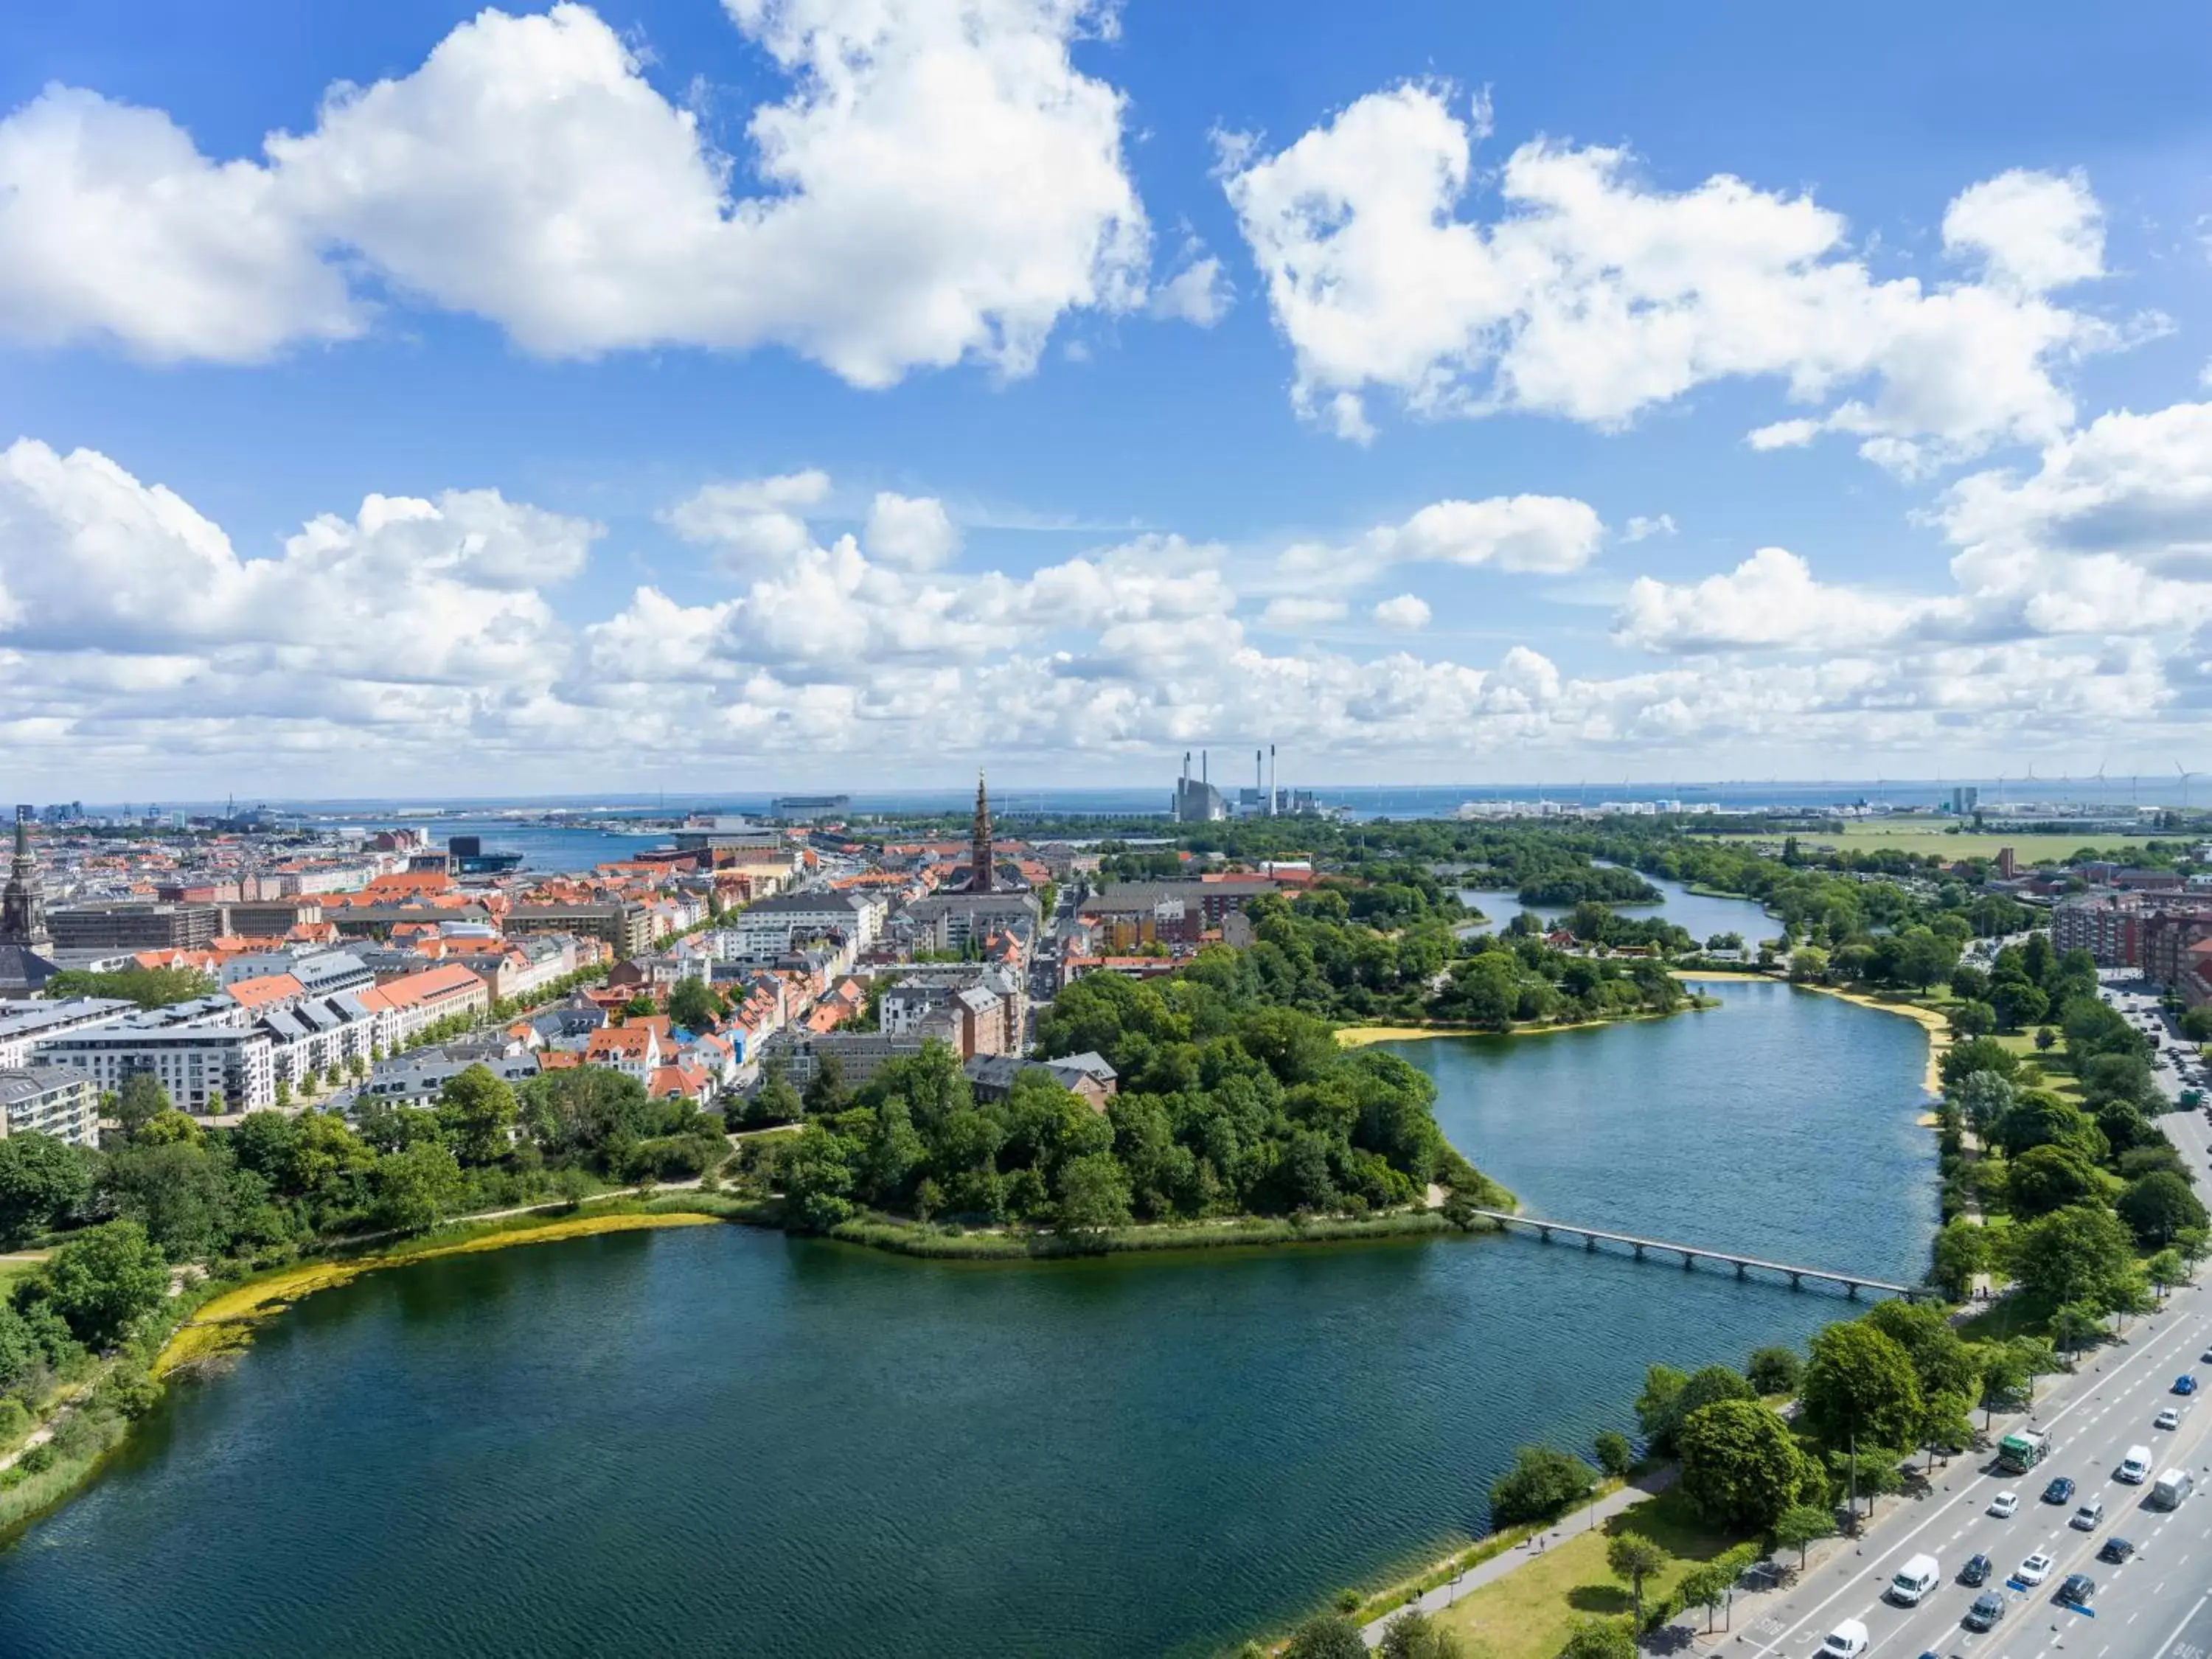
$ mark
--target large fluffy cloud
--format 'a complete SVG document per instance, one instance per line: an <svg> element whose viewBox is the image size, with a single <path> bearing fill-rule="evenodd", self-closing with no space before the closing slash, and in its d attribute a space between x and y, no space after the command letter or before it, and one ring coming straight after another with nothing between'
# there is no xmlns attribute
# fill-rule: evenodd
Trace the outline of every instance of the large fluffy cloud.
<svg viewBox="0 0 2212 1659"><path fill-rule="evenodd" d="M1656 652L1751 649L1840 650L1929 641L2172 635L2212 625L2212 404L2183 404L2147 415L2111 413L2047 446L2032 473L1998 470L1974 473L1951 485L1925 517L1957 550L1949 562L1952 591L1930 596L1885 593L1818 580L1804 559L1781 548L1762 549L1732 571L1686 584L1638 579L1616 618L1616 639ZM2063 244L2013 256L2039 270L2065 258Z"/></svg>
<svg viewBox="0 0 2212 1659"><path fill-rule="evenodd" d="M665 343L740 349L779 343L866 386L973 357L1018 374L1032 366L1056 319L1075 307L1127 308L1143 299L1150 232L1121 158L1122 100L1111 86L1075 70L1069 47L1093 15L1091 0L727 0L730 16L791 81L789 96L756 109L747 128L756 189L646 77L640 58L593 11L574 3L521 18L489 9L453 30L411 75L330 92L310 131L269 135L263 160L210 161L166 114L57 87L0 123L0 331L38 343L106 336L151 359L256 360L299 340L343 338L366 326L374 287L350 292L345 272L361 270L403 298L490 319L533 353L574 356Z"/></svg>
<svg viewBox="0 0 2212 1659"><path fill-rule="evenodd" d="M1231 149L1225 187L1296 357L1297 403L1353 438L1371 434L1368 394L1383 390L1427 416L1525 409L1610 428L1710 381L1729 377L1772 377L1800 402L1846 396L1823 413L1761 429L1761 447L1806 441L1825 429L1857 434L1869 457L1904 471L1979 451L2001 440L2048 441L2071 422L2074 405L2054 371L2070 355L2111 343L2109 328L2053 301L2052 290L2102 274L2101 217L2081 179L2015 172L1967 190L1944 220L1945 249L1970 269L1965 279L1931 286L1910 277L1881 281L1848 247L1843 218L1805 196L1773 193L1725 174L1680 192L1642 183L1622 149L1531 142L1508 157L1497 180L1503 211L1487 222L1461 216L1477 131L1436 86L1411 84L1367 95L1273 155Z"/></svg>
<svg viewBox="0 0 2212 1659"><path fill-rule="evenodd" d="M353 514L319 516L266 554L241 555L222 529L177 495L90 451L64 455L28 439L0 453L0 736L22 773L138 785L213 776L296 794L358 793L366 775L574 789L663 775L705 779L850 765L886 780L926 780L957 755L1071 776L1071 757L1133 766L1194 744L1273 738L1314 768L1534 764L1597 749L1673 754L1918 747L2051 740L2186 706L2212 678L2202 643L2114 635L1994 640L1930 626L1936 603L1838 593L1778 550L1685 592L1638 588L1623 633L1677 654L1648 672L1578 672L1522 644L1476 664L1399 649L1365 654L1313 636L1318 623L1415 632L1436 613L1417 595L1396 594L1360 609L1329 593L1282 594L1248 633L1235 550L1152 534L1013 574L885 562L859 536L817 532L839 495L819 473L717 484L669 510L669 523L724 556L701 558L696 595L642 586L614 609L578 610L597 526L478 490L368 497Z"/></svg>

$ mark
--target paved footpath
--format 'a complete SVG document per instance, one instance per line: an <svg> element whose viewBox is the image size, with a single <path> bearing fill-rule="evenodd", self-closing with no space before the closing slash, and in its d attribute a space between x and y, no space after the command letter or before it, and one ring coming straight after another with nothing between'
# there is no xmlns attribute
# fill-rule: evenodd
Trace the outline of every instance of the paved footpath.
<svg viewBox="0 0 2212 1659"><path fill-rule="evenodd" d="M1593 1528L1674 1483L1675 1470L1669 1465L1601 1498L1594 1506L1576 1510L1571 1518L1530 1540L1526 1545L1509 1549L1368 1624L1362 1630L1363 1641L1370 1649L1378 1646L1389 1623L1410 1609L1432 1614L1450 1606L1454 1601L1540 1558L1546 1550Z"/></svg>

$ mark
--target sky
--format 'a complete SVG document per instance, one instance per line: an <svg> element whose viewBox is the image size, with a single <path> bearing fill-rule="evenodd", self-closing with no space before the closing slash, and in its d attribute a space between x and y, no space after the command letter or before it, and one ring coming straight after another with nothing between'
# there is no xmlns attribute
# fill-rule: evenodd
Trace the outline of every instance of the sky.
<svg viewBox="0 0 2212 1659"><path fill-rule="evenodd" d="M0 13L0 791L30 799L896 788L951 784L981 763L1014 785L1165 783L1187 749L1279 745L1285 776L1343 783L2129 774L2212 768L2212 40L2198 7L1869 3L1845 9L1126 0L617 0L553 7L82 0Z"/></svg>

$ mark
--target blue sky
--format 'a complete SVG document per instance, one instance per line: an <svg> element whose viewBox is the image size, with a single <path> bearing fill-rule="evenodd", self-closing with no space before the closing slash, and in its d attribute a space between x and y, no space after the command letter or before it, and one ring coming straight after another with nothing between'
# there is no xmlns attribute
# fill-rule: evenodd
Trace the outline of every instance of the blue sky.
<svg viewBox="0 0 2212 1659"><path fill-rule="evenodd" d="M2069 7L1866 7L1813 23L1759 7L1346 7L993 0L676 0L594 9L82 4L0 21L0 726L31 794L933 785L981 760L1024 782L1143 781L1187 745L1279 741L1308 776L1409 781L2129 769L2200 763L2212 617L2208 185L2212 154L2201 12L2135 8L2124 29ZM787 170L764 183L759 135L782 122Z"/></svg>

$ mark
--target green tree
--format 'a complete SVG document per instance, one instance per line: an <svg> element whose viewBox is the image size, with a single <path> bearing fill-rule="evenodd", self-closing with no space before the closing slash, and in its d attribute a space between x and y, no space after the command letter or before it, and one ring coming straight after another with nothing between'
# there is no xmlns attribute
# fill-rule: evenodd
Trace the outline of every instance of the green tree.
<svg viewBox="0 0 2212 1659"><path fill-rule="evenodd" d="M2025 1399L2032 1389L2033 1376L2025 1355L2009 1344L1990 1343L1981 1347L1981 1376L1980 1405L1985 1414L1984 1429L1989 1428L1995 1410L2009 1408Z"/></svg>
<svg viewBox="0 0 2212 1659"><path fill-rule="evenodd" d="M2039 1027L2034 1038L2034 1045L2039 1053L2047 1053L2057 1045L2058 1040L2056 1032L2048 1025Z"/></svg>
<svg viewBox="0 0 2212 1659"><path fill-rule="evenodd" d="M204 1130L194 1118L171 1107L158 1113L143 1123L133 1137L134 1144L156 1146L185 1143L198 1145L204 1139Z"/></svg>
<svg viewBox="0 0 2212 1659"><path fill-rule="evenodd" d="M1616 1534L1608 1543L1606 1558L1608 1571L1616 1577L1630 1583L1635 1610L1632 1629L1641 1631L1644 1627L1643 1591L1645 1580L1664 1571L1672 1559L1659 1545L1641 1534L1625 1530Z"/></svg>
<svg viewBox="0 0 2212 1659"><path fill-rule="evenodd" d="M2111 1210L2084 1205L2066 1207L2011 1231L2012 1275L2023 1290L2051 1304L2083 1301L2100 1310L2119 1305L2136 1277L2134 1241L2126 1225Z"/></svg>
<svg viewBox="0 0 2212 1659"><path fill-rule="evenodd" d="M1956 1037L1969 1038L1986 1036L1996 1030L1999 1021L1996 1010L1988 1003L1978 1001L1963 1001L1952 1006L1948 1018L1951 1030Z"/></svg>
<svg viewBox="0 0 2212 1659"><path fill-rule="evenodd" d="M410 1232L427 1230L459 1208L465 1188L460 1168L452 1152L442 1144L425 1140L377 1158L373 1178L375 1218L386 1228Z"/></svg>
<svg viewBox="0 0 2212 1659"><path fill-rule="evenodd" d="M1969 1415L1977 1396L1966 1392L1945 1390L1929 1394L1925 1397L1918 1443L1928 1451L1928 1468L1931 1473L1937 1454L1953 1455L1972 1445L1974 1433Z"/></svg>
<svg viewBox="0 0 2212 1659"><path fill-rule="evenodd" d="M1863 1322L1898 1342L1906 1351L1923 1395L1944 1392L1972 1394L1979 1372L1975 1353L1958 1334L1944 1310L1929 1304L1893 1301L1879 1304L1865 1316Z"/></svg>
<svg viewBox="0 0 2212 1659"><path fill-rule="evenodd" d="M1626 1478L1634 1467L1634 1453L1632 1444L1626 1436L1616 1431L1601 1431L1595 1438L1594 1448L1598 1467L1607 1477L1618 1480Z"/></svg>
<svg viewBox="0 0 2212 1659"><path fill-rule="evenodd" d="M787 1212L803 1231L825 1232L851 1217L854 1176L845 1145L820 1123L810 1123L799 1135L783 1160L782 1171Z"/></svg>
<svg viewBox="0 0 2212 1659"><path fill-rule="evenodd" d="M1899 1445L1911 1443L1923 1409L1920 1386L1909 1353L1893 1339L1863 1322L1832 1323L1814 1337L1800 1394L1800 1419L1825 1447L1845 1447L1855 1435L1862 1443Z"/></svg>
<svg viewBox="0 0 2212 1659"><path fill-rule="evenodd" d="M1756 1391L1746 1376L1728 1366L1714 1365L1704 1367L1690 1376L1673 1397L1665 1412L1646 1437L1651 1451L1661 1456L1671 1456L1675 1454L1679 1425L1691 1413L1708 1405L1723 1401L1756 1399Z"/></svg>
<svg viewBox="0 0 2212 1659"><path fill-rule="evenodd" d="M1940 1077L1947 1091L1956 1088L1969 1074L1985 1070L2008 1082L2014 1078L2019 1069L2020 1059L1993 1036L1976 1036L1953 1044L1944 1054L1939 1064Z"/></svg>
<svg viewBox="0 0 2212 1659"><path fill-rule="evenodd" d="M82 1150L52 1136L34 1132L20 1132L0 1139L0 1247L15 1248L28 1243L38 1234L61 1223L86 1203L92 1192L94 1158Z"/></svg>
<svg viewBox="0 0 2212 1659"><path fill-rule="evenodd" d="M1833 1489L1839 1496L1852 1493L1865 1500L1870 1515L1874 1498L1901 1491L1905 1480L1901 1468L1905 1455L1900 1450L1869 1443L1862 1438L1855 1453L1848 1448L1829 1450L1826 1455Z"/></svg>
<svg viewBox="0 0 2212 1659"><path fill-rule="evenodd" d="M514 1089L482 1064L474 1064L447 1080L441 1089L436 1112L447 1144L460 1161L474 1165L489 1164L507 1157L513 1150L513 1131L520 1118L520 1105Z"/></svg>
<svg viewBox="0 0 2212 1659"><path fill-rule="evenodd" d="M1938 1231L1933 1245L1930 1279L1948 1300L1965 1300L1975 1278L1990 1268L1991 1256L1990 1230L1971 1217L1955 1217Z"/></svg>
<svg viewBox="0 0 2212 1659"><path fill-rule="evenodd" d="M2069 1146L2046 1145L2033 1147L2011 1162L2007 1171L2006 1194L2008 1207L2015 1217L2027 1220L2096 1197L2103 1191L2099 1172L2087 1158Z"/></svg>
<svg viewBox="0 0 2212 1659"><path fill-rule="evenodd" d="M139 1009L149 1010L214 994L219 988L212 978L196 970L183 969L132 968L101 972L70 969L54 975L42 989L49 999L62 1000L84 997L123 999L133 1002Z"/></svg>
<svg viewBox="0 0 2212 1659"><path fill-rule="evenodd" d="M121 1340L134 1322L160 1304L168 1293L169 1274L167 1261L137 1222L124 1218L87 1230L58 1249L32 1280L32 1294L52 1307L77 1340L92 1348L105 1348Z"/></svg>
<svg viewBox="0 0 2212 1659"><path fill-rule="evenodd" d="M1754 1554L1748 1547L1739 1547L1709 1562L1700 1564L1684 1575L1676 1589L1682 1606L1703 1607L1708 1613L1708 1634L1713 1633L1715 1622L1723 1609L1730 1606L1736 1581Z"/></svg>
<svg viewBox="0 0 2212 1659"><path fill-rule="evenodd" d="M1378 1659L1473 1659L1460 1638L1416 1610L1400 1614L1387 1625L1376 1651Z"/></svg>
<svg viewBox="0 0 2212 1659"><path fill-rule="evenodd" d="M249 1171L241 1178L216 1151L197 1140L125 1146L109 1155L100 1184L103 1200L118 1216L140 1223L151 1240L172 1260L206 1259L228 1249L237 1229L239 1200L243 1181L259 1182L258 1190L247 1194L257 1202L266 1200L268 1183Z"/></svg>
<svg viewBox="0 0 2212 1659"><path fill-rule="evenodd" d="M1056 1180L1055 1223L1061 1231L1074 1233L1099 1232L1129 1224L1132 1219L1130 1190L1127 1177L1110 1152L1099 1152L1072 1158L1062 1164Z"/></svg>
<svg viewBox="0 0 2212 1659"><path fill-rule="evenodd" d="M1799 1386L1803 1368L1802 1360L1793 1348L1771 1345L1754 1351L1747 1364L1746 1374L1754 1391L1760 1396L1794 1395Z"/></svg>
<svg viewBox="0 0 2212 1659"><path fill-rule="evenodd" d="M2190 1266L2179 1250L2168 1248L2155 1254L2145 1266L2145 1271L2158 1291L2161 1300L2168 1288L2188 1282L2190 1276Z"/></svg>
<svg viewBox="0 0 2212 1659"><path fill-rule="evenodd" d="M2209 1218L2204 1205L2195 1196L2185 1177L2160 1170L2137 1178L2128 1185L2113 1204L2115 1211L2134 1233L2136 1242L2146 1249L2161 1249L2171 1244L2183 1230L2206 1227Z"/></svg>
<svg viewBox="0 0 2212 1659"><path fill-rule="evenodd" d="M808 1115L819 1116L834 1113L842 1107L848 1097L843 1081L842 1064L833 1054L818 1056L813 1073L802 1093L804 1109Z"/></svg>
<svg viewBox="0 0 2212 1659"><path fill-rule="evenodd" d="M695 1032L704 1031L716 1025L724 1011L721 1000L707 981L688 978L679 981L670 994L667 1011L673 1025Z"/></svg>
<svg viewBox="0 0 2212 1659"><path fill-rule="evenodd" d="M1647 1443L1653 1443L1674 1416L1677 1400L1688 1381L1688 1374L1671 1366L1656 1363L1648 1365L1644 1385L1632 1406Z"/></svg>
<svg viewBox="0 0 2212 1659"><path fill-rule="evenodd" d="M1596 1473L1573 1455L1548 1446L1518 1447L1511 1467L1493 1482L1490 1492L1492 1528L1549 1519L1588 1498L1597 1484Z"/></svg>
<svg viewBox="0 0 2212 1659"><path fill-rule="evenodd" d="M2069 1354L2078 1352L2081 1348L2098 1340L2104 1333L2103 1313L2096 1304L2083 1300L2060 1304L2051 1314L2048 1325L2054 1340Z"/></svg>
<svg viewBox="0 0 2212 1659"><path fill-rule="evenodd" d="M1759 1401L1733 1400L1707 1405L1685 1416L1677 1430L1681 1486L1686 1499L1703 1519L1717 1526L1738 1530L1764 1530L1796 1500L1804 1480L1803 1462L1787 1425L1775 1411Z"/></svg>
<svg viewBox="0 0 2212 1659"><path fill-rule="evenodd" d="M1619 1620L1590 1619L1576 1621L1557 1659L1636 1659L1640 1650L1630 1628Z"/></svg>
<svg viewBox="0 0 2212 1659"><path fill-rule="evenodd" d="M1359 1627L1341 1613L1327 1613L1312 1618L1296 1629L1284 1651L1285 1659L1368 1659Z"/></svg>
<svg viewBox="0 0 2212 1659"><path fill-rule="evenodd" d="M138 1072L124 1077L112 1113L125 1139L135 1139L149 1121L173 1106L165 1089L151 1073Z"/></svg>
<svg viewBox="0 0 2212 1659"><path fill-rule="evenodd" d="M796 1121L804 1115L805 1108L799 1091L790 1082L781 1062L771 1060L758 1088L744 1101L739 1111L740 1121L737 1127L748 1129Z"/></svg>
<svg viewBox="0 0 2212 1659"><path fill-rule="evenodd" d="M1806 1553L1811 1543L1834 1532L1835 1525L1832 1510L1823 1506L1800 1503L1786 1507L1772 1523L1771 1533L1778 1548L1796 1548L1800 1555L1800 1568L1804 1567Z"/></svg>

